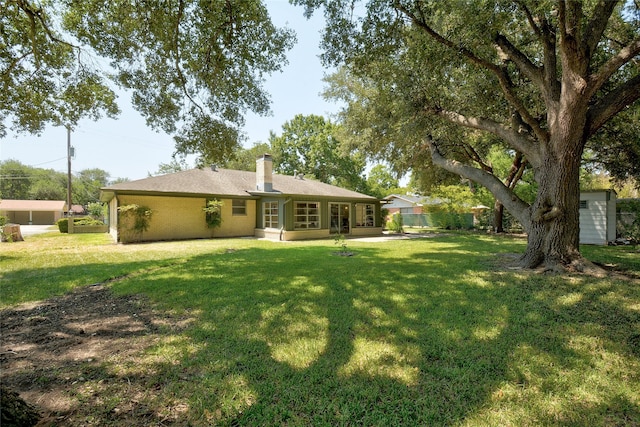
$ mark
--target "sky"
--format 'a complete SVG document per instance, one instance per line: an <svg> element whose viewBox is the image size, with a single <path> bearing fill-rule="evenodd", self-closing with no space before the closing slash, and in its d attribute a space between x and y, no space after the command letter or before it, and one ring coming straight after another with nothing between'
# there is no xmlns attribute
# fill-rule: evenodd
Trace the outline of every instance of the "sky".
<svg viewBox="0 0 640 427"><path fill-rule="evenodd" d="M285 26L294 30L297 35L298 43L287 54L289 63L282 71L267 78L265 88L272 98L272 116L260 117L253 114L247 115L244 130L248 137L245 146L249 147L257 142L267 142L270 132L281 133L282 125L298 114L315 114L327 117L339 111L339 105L326 102L320 95L325 85L322 79L329 71L323 67L319 59L320 50L319 45L324 19L321 14L316 14L310 21L303 17L303 8L290 5L287 0L265 0L274 24L279 27ZM121 113L117 119L104 119L97 121L83 120L71 135L71 144L75 149L76 157L72 161L72 172L76 173L82 170L97 168L107 171L112 179L120 178L141 179L157 171L161 163L169 163L174 152L174 142L170 135L158 133L147 127L145 121L131 106L127 92L120 92L119 103ZM9 134L0 141L0 161L12 159L33 167L67 172L67 130L62 127L50 127L40 136L22 134L16 135Z"/></svg>

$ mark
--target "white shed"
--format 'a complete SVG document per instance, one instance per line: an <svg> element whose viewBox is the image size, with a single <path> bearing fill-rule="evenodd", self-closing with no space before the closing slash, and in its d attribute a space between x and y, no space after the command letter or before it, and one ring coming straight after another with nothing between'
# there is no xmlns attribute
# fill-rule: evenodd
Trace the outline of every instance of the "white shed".
<svg viewBox="0 0 640 427"><path fill-rule="evenodd" d="M616 192L613 190L599 190L597 191L583 191L580 195L580 233L579 238L581 244L592 244L605 245L616 238Z"/></svg>

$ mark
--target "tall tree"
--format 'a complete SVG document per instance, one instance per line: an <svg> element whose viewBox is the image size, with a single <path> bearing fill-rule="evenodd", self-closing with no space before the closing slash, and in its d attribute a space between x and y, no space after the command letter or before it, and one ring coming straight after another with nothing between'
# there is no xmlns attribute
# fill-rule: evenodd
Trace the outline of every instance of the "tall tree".
<svg viewBox="0 0 640 427"><path fill-rule="evenodd" d="M387 166L379 164L372 167L367 176L368 193L378 198L382 198L391 194L399 190L399 181Z"/></svg>
<svg viewBox="0 0 640 427"><path fill-rule="evenodd" d="M67 194L67 174L50 169L41 169L28 166L31 181L28 199L37 200L66 200Z"/></svg>
<svg viewBox="0 0 640 427"><path fill-rule="evenodd" d="M31 167L27 166L16 160L7 160L0 163L0 198L20 200L29 198L29 193L32 182Z"/></svg>
<svg viewBox="0 0 640 427"><path fill-rule="evenodd" d="M239 148L234 154L232 159L224 163L223 166L230 169L249 171L256 171L256 161L257 157L263 154L270 153L272 152L270 145L266 143L254 143L252 147L248 148Z"/></svg>
<svg viewBox="0 0 640 427"><path fill-rule="evenodd" d="M602 0L585 2L569 0L548 1L530 0L483 2L476 1L370 0L363 9L353 2L338 0L295 0L307 6L306 14L323 5L328 27L324 34L325 61L335 64L346 63L352 72L373 82L377 91L387 97L394 108L395 127L414 137L413 144L403 148L415 153L429 151L434 164L486 186L519 221L528 233L528 246L521 260L522 266L556 268L563 266L582 267L585 261L579 251L579 174L584 147L603 126L640 97L640 70L637 63L640 47L639 6L637 2ZM539 189L533 204L527 203L495 175L464 154L475 131L494 134L515 152L521 153L533 169Z"/></svg>
<svg viewBox="0 0 640 427"><path fill-rule="evenodd" d="M282 133L279 137L272 133L269 139L274 158L274 168L279 172L288 174L301 173L312 177L322 182L338 185L358 191L366 191L366 185L364 177L365 159L359 152L343 152L338 138L339 132L339 126L321 116L315 115L296 115L293 119L285 123L282 127Z"/></svg>
<svg viewBox="0 0 640 427"><path fill-rule="evenodd" d="M85 169L79 172L75 175L72 187L73 195L72 199L75 204L86 206L90 203L95 203L99 201L100 192L100 188L104 187L108 185L110 176L108 172L98 168L93 168L91 169Z"/></svg>
<svg viewBox="0 0 640 427"><path fill-rule="evenodd" d="M189 169L190 167L185 157L177 157L175 155L169 163L159 163L158 170L153 173L148 173L148 176L154 176L167 174L181 171Z"/></svg>
<svg viewBox="0 0 640 427"><path fill-rule="evenodd" d="M45 124L74 124L82 114L91 116L98 111L114 112L114 94L108 88L107 77L112 77L120 87L131 90L133 105L145 118L149 126L174 135L177 153L195 153L208 158L225 159L230 157L242 138L241 130L247 110L263 115L269 111L269 98L262 86L265 75L278 71L286 62L285 54L296 39L291 30L275 28L264 4L259 1L231 0L176 0L164 2L145 2L130 0L105 2L101 0L32 2L28 0L6 0L1 3L0 46L0 123L12 118L14 128L30 132L40 131ZM107 61L115 69L108 76L100 71Z"/></svg>

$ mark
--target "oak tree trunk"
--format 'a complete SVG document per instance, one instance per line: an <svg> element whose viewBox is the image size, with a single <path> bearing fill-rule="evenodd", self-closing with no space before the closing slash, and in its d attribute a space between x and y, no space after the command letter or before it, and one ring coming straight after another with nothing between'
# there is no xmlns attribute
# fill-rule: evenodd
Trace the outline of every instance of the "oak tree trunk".
<svg viewBox="0 0 640 427"><path fill-rule="evenodd" d="M528 244L525 252L521 259L522 266L528 268L543 266L551 270L578 264L583 261L579 248L579 203L580 199L579 172L583 145L579 141L575 144L571 141L565 140L561 145L564 151L556 151L563 154L551 154L546 156L541 166L536 172L539 187L536 199L530 209L531 218L528 234Z"/></svg>

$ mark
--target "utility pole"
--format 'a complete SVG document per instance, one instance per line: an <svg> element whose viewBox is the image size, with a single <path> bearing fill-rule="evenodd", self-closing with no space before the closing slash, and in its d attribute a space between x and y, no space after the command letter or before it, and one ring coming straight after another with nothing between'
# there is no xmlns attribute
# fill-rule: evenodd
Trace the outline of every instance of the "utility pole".
<svg viewBox="0 0 640 427"><path fill-rule="evenodd" d="M72 215L71 214L72 208L72 201L71 174L71 159L72 155L71 148L72 150L71 143L71 130L70 126L67 126L67 153L68 165L67 188L67 200L68 216Z"/></svg>

